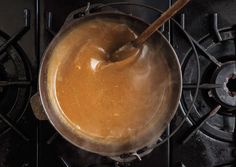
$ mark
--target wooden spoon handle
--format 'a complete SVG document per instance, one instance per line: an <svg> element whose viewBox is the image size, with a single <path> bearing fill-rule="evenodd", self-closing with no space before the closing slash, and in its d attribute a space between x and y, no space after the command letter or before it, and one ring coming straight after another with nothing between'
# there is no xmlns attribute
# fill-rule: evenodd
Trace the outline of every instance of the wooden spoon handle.
<svg viewBox="0 0 236 167"><path fill-rule="evenodd" d="M138 46L144 43L157 29L161 27L161 25L165 23L167 21L181 9L191 0L178 0L166 11L156 20L143 32L142 32L140 36L139 36L133 41L133 45L136 46Z"/></svg>

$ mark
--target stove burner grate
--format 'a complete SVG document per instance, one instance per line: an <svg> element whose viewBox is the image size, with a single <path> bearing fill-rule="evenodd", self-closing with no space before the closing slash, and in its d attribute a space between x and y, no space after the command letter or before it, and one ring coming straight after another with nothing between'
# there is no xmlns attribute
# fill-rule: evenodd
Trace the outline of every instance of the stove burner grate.
<svg viewBox="0 0 236 167"><path fill-rule="evenodd" d="M17 127L17 124L23 115L27 107L31 93L32 88L31 85L32 76L31 72L31 68L27 58L24 52L16 42L28 31L29 27L29 19L30 15L28 9L24 10L25 24L23 28L12 36L11 37L2 31L0 31L0 109L1 107L0 116L0 136L1 136L11 129L12 129L20 136L27 141L30 139Z"/></svg>
<svg viewBox="0 0 236 167"><path fill-rule="evenodd" d="M201 78L200 90L194 105L194 108L189 117L193 126L189 133L183 138L182 142L186 143L195 132L200 129L203 132L211 137L221 141L232 142L234 141L235 125L236 97L232 96L230 90L234 89L232 75L236 72L236 67L235 63L236 59L235 55L236 49L235 50L236 42L236 32L234 27L225 28L219 30L217 26L217 14L213 14L214 21L212 27L214 30L215 35L213 36L209 34L204 37L198 42L193 40L201 57L199 57L201 66L200 78ZM191 104L196 86L197 78L198 69L192 68L197 65L192 56L191 50L183 60L183 76L184 82L183 97L181 100L181 104L184 108L189 106Z"/></svg>

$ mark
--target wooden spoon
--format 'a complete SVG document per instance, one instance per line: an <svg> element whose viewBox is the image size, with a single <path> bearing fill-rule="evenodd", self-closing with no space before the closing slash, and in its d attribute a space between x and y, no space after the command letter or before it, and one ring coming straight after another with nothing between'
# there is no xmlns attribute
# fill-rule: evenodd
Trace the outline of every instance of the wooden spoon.
<svg viewBox="0 0 236 167"><path fill-rule="evenodd" d="M111 55L111 61L119 61L123 60L128 57L129 57L129 54L123 54L129 52L129 50L133 50L134 48L138 49L152 34L166 22L173 16L189 2L191 0L177 0L175 3L158 18L149 26L133 41L126 44L122 46L115 51Z"/></svg>

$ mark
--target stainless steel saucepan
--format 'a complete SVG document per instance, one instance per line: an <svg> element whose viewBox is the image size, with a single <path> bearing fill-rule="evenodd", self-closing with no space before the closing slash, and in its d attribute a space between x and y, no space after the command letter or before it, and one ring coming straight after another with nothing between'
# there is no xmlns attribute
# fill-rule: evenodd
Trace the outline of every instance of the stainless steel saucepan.
<svg viewBox="0 0 236 167"><path fill-rule="evenodd" d="M149 25L135 17L119 13L99 13L97 14L92 14L84 16L78 19L75 19L70 22L65 24L50 44L44 54L40 68L39 81L39 92L42 105L48 119L58 132L66 139L73 144L85 150L109 157L117 157L123 154L130 153L134 153L145 147L155 143L163 132L173 117L177 109L181 95L182 85L182 79L180 65L175 52L172 47L163 35L157 31L147 40L156 52L156 54L162 54L165 58L171 74L171 88L173 93L171 97L168 101L164 112L162 111L157 111L150 127L142 130L143 132L138 135L136 139L131 141L121 142L101 141L86 137L86 136L76 130L72 126L65 122L62 114L54 96L53 95L55 91L55 78L57 70L57 65L61 62L54 61L50 61L52 58L52 53L55 48L61 39L65 38L69 32L85 22L95 19L110 19L128 25L130 29L139 34ZM49 67L53 66L56 68L51 70L49 74Z"/></svg>

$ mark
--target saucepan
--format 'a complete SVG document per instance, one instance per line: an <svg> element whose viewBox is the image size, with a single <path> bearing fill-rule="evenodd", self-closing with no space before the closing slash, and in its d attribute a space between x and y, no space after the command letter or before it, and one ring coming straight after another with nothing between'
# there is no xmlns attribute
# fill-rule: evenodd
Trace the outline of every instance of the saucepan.
<svg viewBox="0 0 236 167"><path fill-rule="evenodd" d="M73 20L64 24L59 32L52 41L45 52L41 63L39 77L39 92L41 103L49 121L64 138L76 146L85 150L105 156L114 157L119 157L124 154L131 153L135 153L140 150L153 144L157 141L173 117L177 109L181 95L182 85L182 78L180 66L178 59L174 50L166 38L158 31L153 34L147 41L155 52L156 55L161 54L165 57L166 64L170 70L171 84L170 91L172 91L171 97L166 102L166 107L164 111L157 111L149 126L141 130L140 134L137 134L135 139L124 141L103 141L87 137L83 134L78 132L73 126L66 122L57 103L57 99L54 95L55 89L55 78L57 71L57 67L62 60L53 58L52 53L56 46L60 41L61 39L65 38L68 33L79 25L94 19L105 19L116 20L116 21L127 25L139 35L148 25L148 24L133 16L119 13L106 13L102 13L90 14Z"/></svg>

